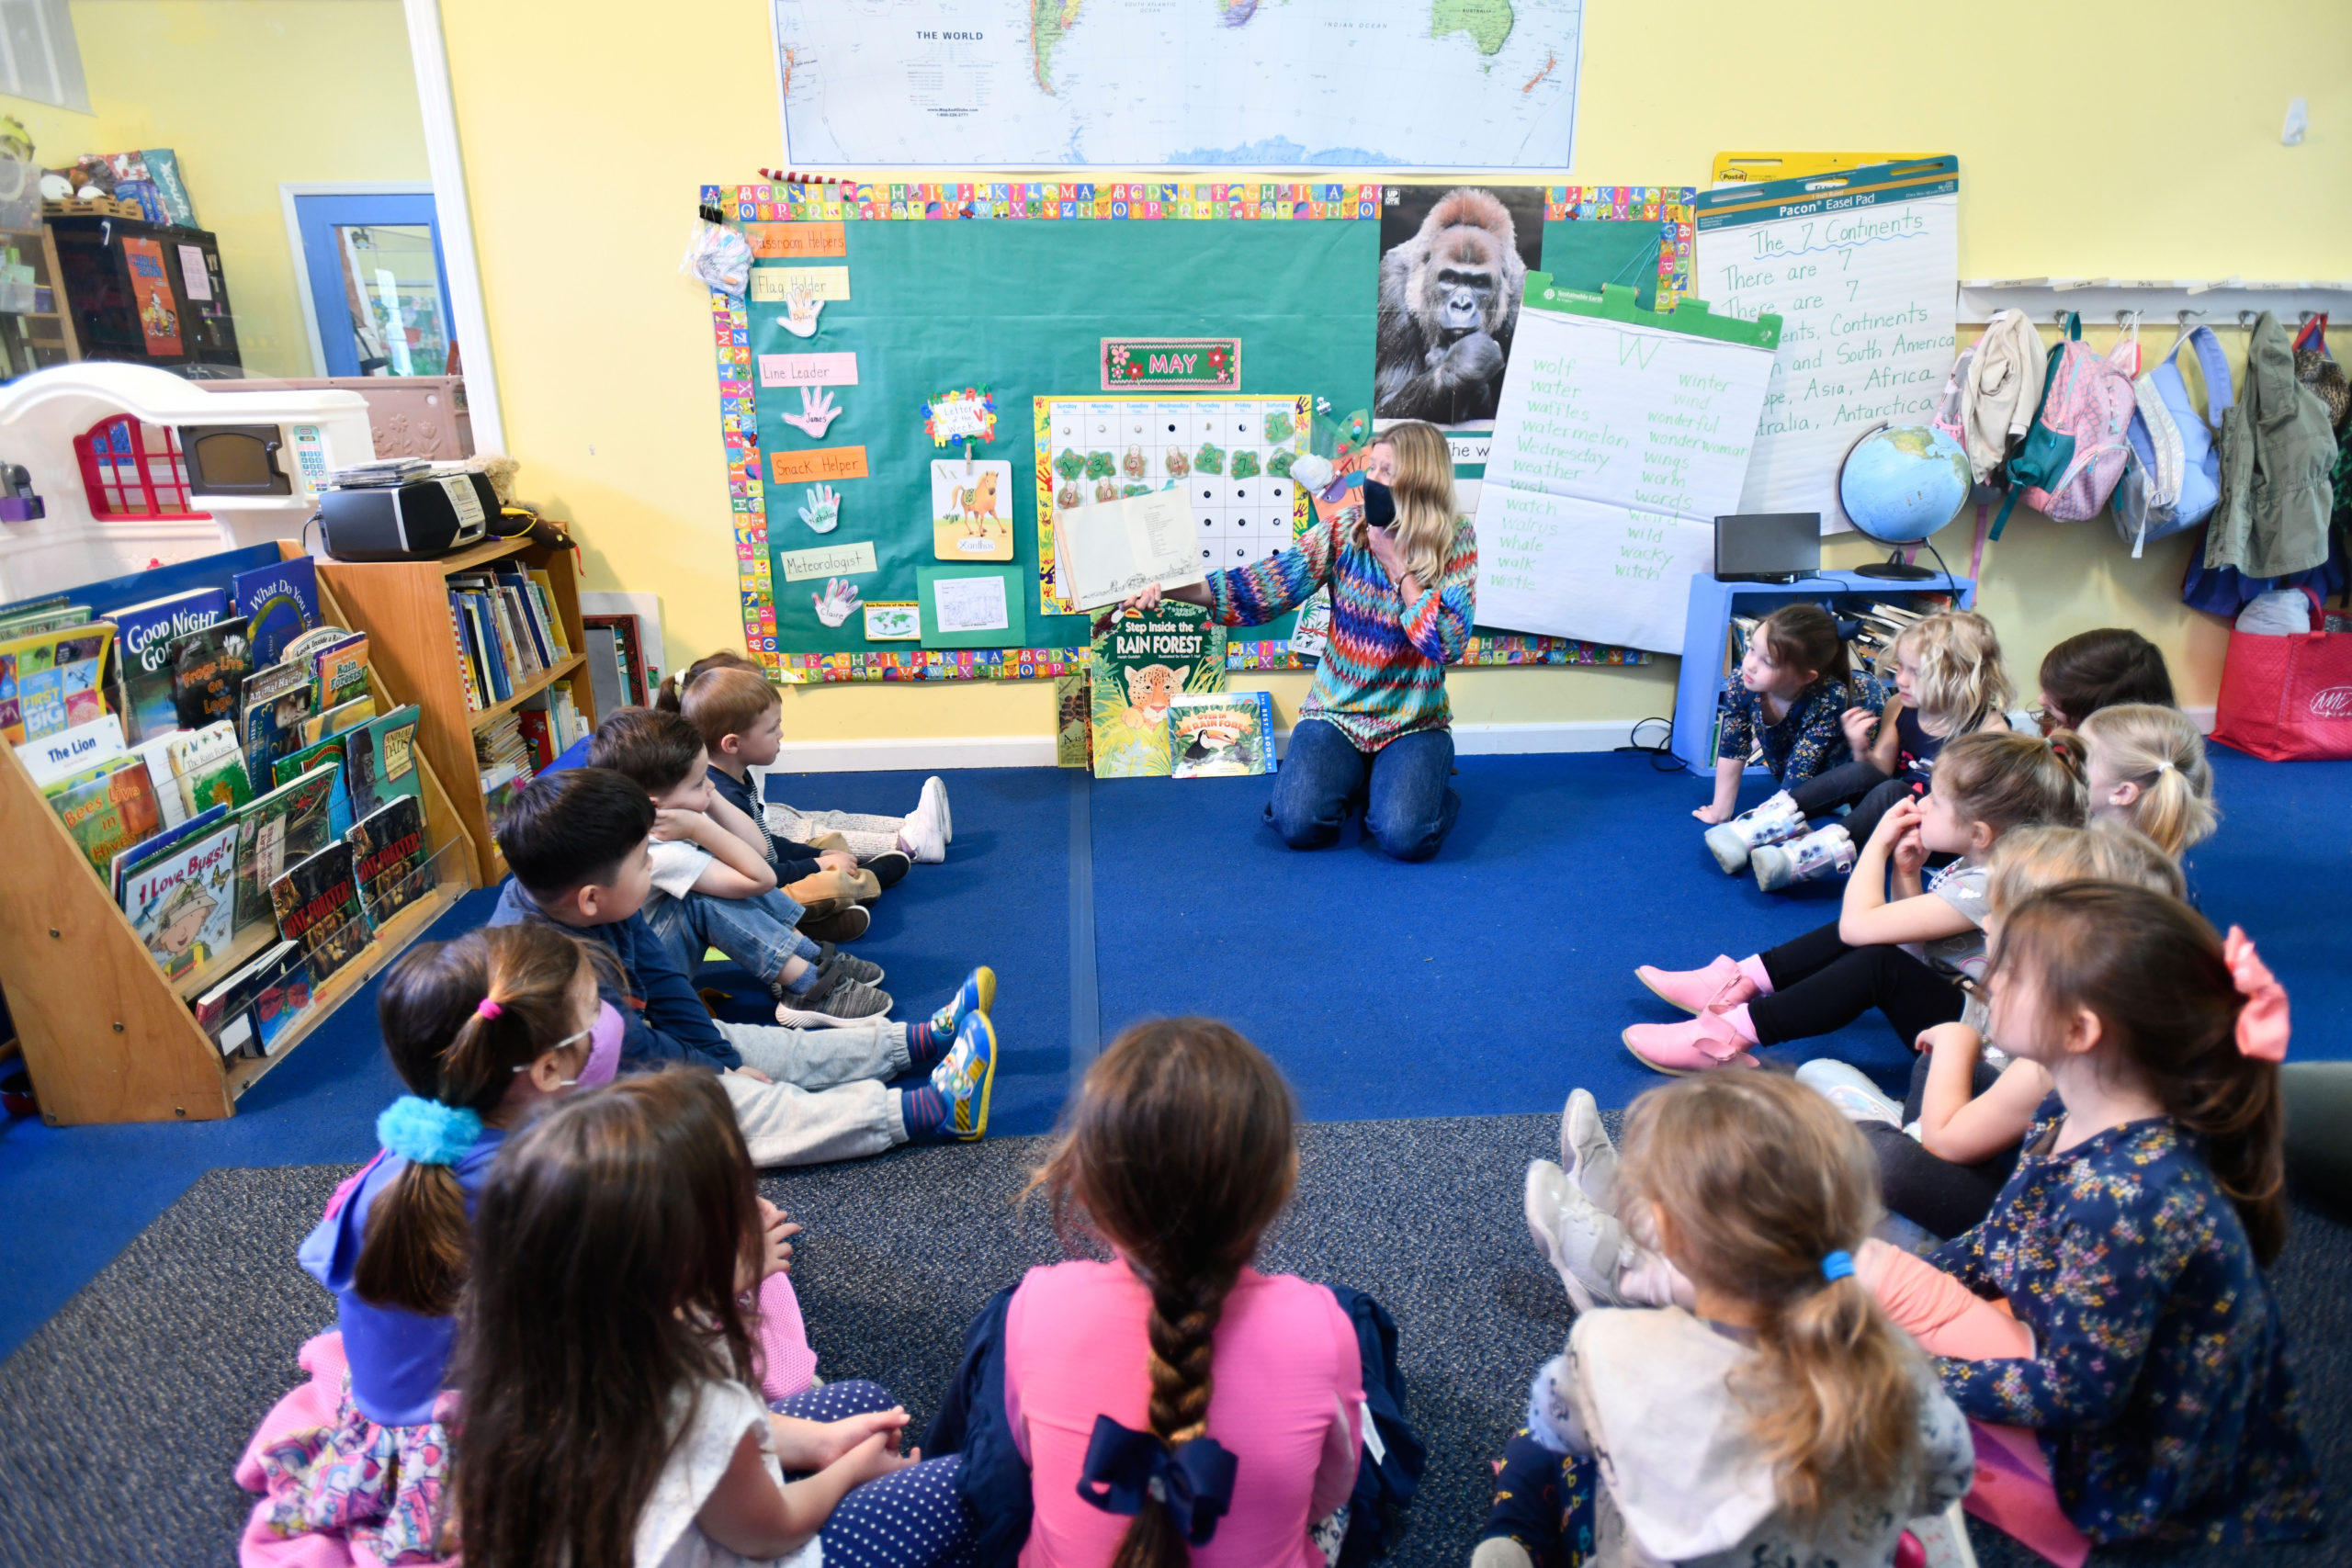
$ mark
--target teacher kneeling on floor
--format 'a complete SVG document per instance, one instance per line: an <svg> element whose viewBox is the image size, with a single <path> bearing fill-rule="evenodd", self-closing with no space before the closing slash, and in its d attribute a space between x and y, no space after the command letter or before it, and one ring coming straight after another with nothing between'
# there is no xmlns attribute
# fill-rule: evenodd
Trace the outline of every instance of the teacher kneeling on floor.
<svg viewBox="0 0 2352 1568"><path fill-rule="evenodd" d="M1421 861L1435 855L1455 819L1461 800L1449 783L1454 757L1443 666L1464 652L1474 622L1476 563L1475 530L1455 506L1451 453L1442 434L1428 423L1408 423L1390 427L1369 451L1361 503L1320 523L1288 551L1242 568L1211 572L1201 583L1167 591L1167 596L1206 607L1220 626L1257 626L1271 622L1329 585L1332 601L1329 641L1275 781L1265 818L1292 849L1315 849L1336 841L1348 817L1361 806L1367 831L1381 849L1401 861ZM1152 587L1125 605L1148 610L1163 596Z"/></svg>

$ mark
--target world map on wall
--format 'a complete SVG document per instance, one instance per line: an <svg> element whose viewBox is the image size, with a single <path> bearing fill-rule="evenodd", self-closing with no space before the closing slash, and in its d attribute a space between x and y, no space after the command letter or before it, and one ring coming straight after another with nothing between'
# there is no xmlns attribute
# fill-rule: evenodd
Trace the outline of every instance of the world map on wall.
<svg viewBox="0 0 2352 1568"><path fill-rule="evenodd" d="M1227 165L1566 169L1571 163L1583 0L773 0L777 62L791 164L803 170L861 166L1037 169L1074 164L1134 169Z"/></svg>

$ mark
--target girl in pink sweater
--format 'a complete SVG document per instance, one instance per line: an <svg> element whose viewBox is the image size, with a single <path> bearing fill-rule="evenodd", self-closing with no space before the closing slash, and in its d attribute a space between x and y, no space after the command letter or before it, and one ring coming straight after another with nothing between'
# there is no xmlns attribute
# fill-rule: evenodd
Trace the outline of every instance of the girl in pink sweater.
<svg viewBox="0 0 2352 1568"><path fill-rule="evenodd" d="M1112 1262L1077 1261L1030 1270L1005 1309L1003 1405L1014 1443L1030 1468L1034 1519L1019 1560L1024 1568L1324 1568L1310 1531L1342 1508L1356 1481L1364 1396L1362 1352L1350 1318L1328 1288L1250 1267L1261 1235L1288 1202L1297 1176L1292 1095L1275 1067L1256 1047L1222 1023L1178 1018L1129 1029L1088 1073L1061 1142L1033 1182L1050 1195L1058 1228L1082 1228L1115 1250Z"/></svg>

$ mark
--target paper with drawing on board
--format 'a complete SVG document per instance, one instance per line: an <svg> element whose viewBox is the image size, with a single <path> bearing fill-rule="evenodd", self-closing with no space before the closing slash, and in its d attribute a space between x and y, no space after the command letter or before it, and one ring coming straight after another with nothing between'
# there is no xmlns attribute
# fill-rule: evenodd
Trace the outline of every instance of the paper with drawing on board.
<svg viewBox="0 0 2352 1568"><path fill-rule="evenodd" d="M1690 575L1709 566L1713 517L1736 511L1772 359L1767 327L1713 321L1686 301L1682 321L1631 308L1629 290L1612 290L1609 302L1565 295L1567 308L1538 308L1546 284L1532 276L1499 407L1476 516L1480 554L1477 619L1482 626L1623 644L1668 653L1681 650Z"/></svg>
<svg viewBox="0 0 2352 1568"><path fill-rule="evenodd" d="M1010 615L1004 578L994 575L938 579L934 587L937 625L942 633L999 631L1010 628Z"/></svg>
<svg viewBox="0 0 2352 1568"><path fill-rule="evenodd" d="M1939 398L1954 360L1957 273L1957 158L1934 157L1704 193L1694 208L1698 289L1723 314L1749 319L1769 311L1782 317L1782 331L1754 451L1737 512L1819 512L1826 533L1851 528L1838 500L1838 471L1853 441L1878 423L1926 424Z"/></svg>
<svg viewBox="0 0 2352 1568"><path fill-rule="evenodd" d="M1089 610L1116 603L1155 584L1164 589L1203 581L1205 571L1193 538L1191 508L1185 492L1172 488L1065 513L1055 534L1057 572L1077 609Z"/></svg>

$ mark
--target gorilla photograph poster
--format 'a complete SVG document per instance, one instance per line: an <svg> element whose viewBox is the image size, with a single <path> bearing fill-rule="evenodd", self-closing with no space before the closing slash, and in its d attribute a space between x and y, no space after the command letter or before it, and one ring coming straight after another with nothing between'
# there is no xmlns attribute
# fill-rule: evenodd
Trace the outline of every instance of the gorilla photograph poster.
<svg viewBox="0 0 2352 1568"><path fill-rule="evenodd" d="M1419 419L1447 428L1487 428L1495 418L1526 275L1540 265L1544 192L1541 186L1439 186L1386 187L1383 199L1374 415L1377 421Z"/></svg>

